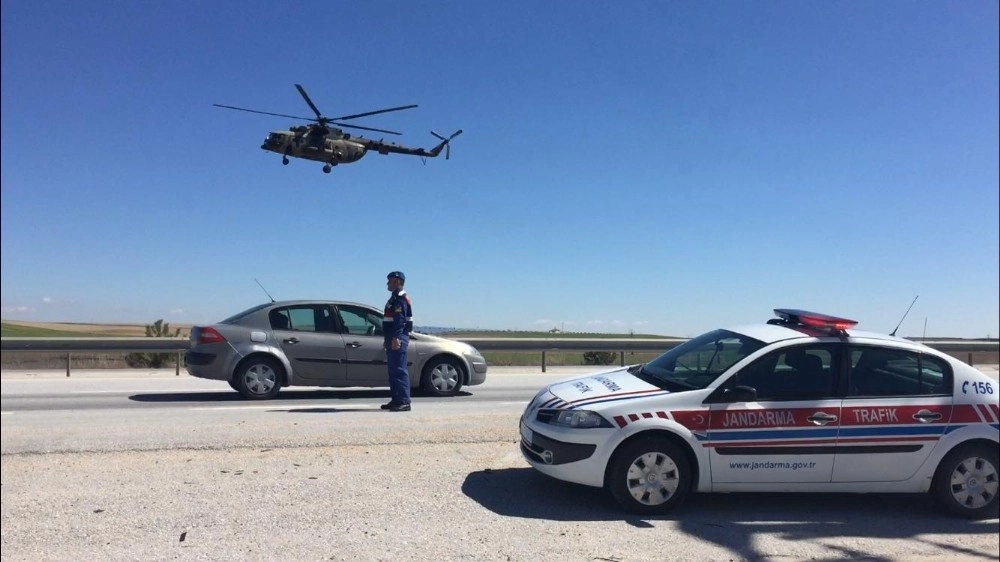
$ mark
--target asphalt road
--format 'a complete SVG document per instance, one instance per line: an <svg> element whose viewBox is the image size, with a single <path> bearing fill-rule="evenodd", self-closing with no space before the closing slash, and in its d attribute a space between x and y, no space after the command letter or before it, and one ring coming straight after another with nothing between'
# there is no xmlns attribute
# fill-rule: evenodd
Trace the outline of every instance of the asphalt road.
<svg viewBox="0 0 1000 562"><path fill-rule="evenodd" d="M412 413L387 413L377 407L388 399L387 390L287 390L269 403L243 401L224 384L173 375L172 371L149 373L2 374L2 419L2 560L146 559L157 560L625 560L997 560L999 520L971 522L940 515L925 496L782 495L778 494L697 495L668 516L640 519L620 512L601 490L562 483L537 474L521 459L517 449L517 418L526 403L544 384L582 371L555 367L546 375L531 369L494 368L486 385L468 388L463 396L447 399L416 397Z"/></svg>

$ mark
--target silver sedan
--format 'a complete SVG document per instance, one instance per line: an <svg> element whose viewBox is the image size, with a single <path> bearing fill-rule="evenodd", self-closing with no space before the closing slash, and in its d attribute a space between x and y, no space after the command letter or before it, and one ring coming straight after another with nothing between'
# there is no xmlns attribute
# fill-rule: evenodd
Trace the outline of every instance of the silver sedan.
<svg viewBox="0 0 1000 562"><path fill-rule="evenodd" d="M383 345L382 312L370 305L339 301L298 300L273 302L253 307L215 324L193 327L190 334L191 346L185 356L186 370L195 377L225 381L247 399L272 399L286 386L339 387L388 387L387 358ZM433 396L453 396L463 387L482 384L486 379L487 363L479 351L465 343L416 332L412 336L407 358L412 387Z"/></svg>

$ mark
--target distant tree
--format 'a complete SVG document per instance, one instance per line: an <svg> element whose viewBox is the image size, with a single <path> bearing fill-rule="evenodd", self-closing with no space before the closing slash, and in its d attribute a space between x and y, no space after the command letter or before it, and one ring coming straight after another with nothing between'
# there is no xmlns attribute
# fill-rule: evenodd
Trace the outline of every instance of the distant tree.
<svg viewBox="0 0 1000 562"><path fill-rule="evenodd" d="M126 362L130 367L137 368L161 368L168 364L170 357L170 353L131 353L126 356ZM162 319L158 319L153 324L145 326L145 337L180 337L180 327L171 334L169 323L165 323Z"/></svg>

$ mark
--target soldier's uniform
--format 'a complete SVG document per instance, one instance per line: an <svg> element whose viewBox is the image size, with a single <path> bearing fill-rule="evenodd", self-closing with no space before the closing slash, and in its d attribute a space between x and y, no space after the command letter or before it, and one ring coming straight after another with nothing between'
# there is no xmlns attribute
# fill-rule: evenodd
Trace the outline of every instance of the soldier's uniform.
<svg viewBox="0 0 1000 562"><path fill-rule="evenodd" d="M401 406L409 406L411 401L410 394L410 381L407 364L407 354L410 337L413 327L412 305L410 297L403 288L392 293L385 306L382 326L384 338L384 346L387 354L388 366L388 375L391 394L391 402L385 406L389 409ZM387 279L397 278L405 282L405 277L402 272L395 271L388 274ZM392 349L392 342L396 338L400 343L400 348L396 350Z"/></svg>

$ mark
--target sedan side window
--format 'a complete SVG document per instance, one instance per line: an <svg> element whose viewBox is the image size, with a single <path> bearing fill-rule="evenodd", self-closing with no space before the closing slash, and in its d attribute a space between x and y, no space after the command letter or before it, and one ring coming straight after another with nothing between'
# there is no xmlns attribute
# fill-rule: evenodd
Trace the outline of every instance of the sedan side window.
<svg viewBox="0 0 1000 562"><path fill-rule="evenodd" d="M382 336L382 317L369 310L357 307L349 306L338 306L338 313L347 334L355 335Z"/></svg>
<svg viewBox="0 0 1000 562"><path fill-rule="evenodd" d="M852 364L849 391L849 396L909 396L950 394L952 373L947 363L936 357L907 350L866 346L853 347L851 352Z"/></svg>
<svg viewBox="0 0 1000 562"><path fill-rule="evenodd" d="M728 389L741 385L755 389L758 401L777 400L803 400L829 398L835 396L837 344L815 344L781 349L768 354L755 361L740 371L725 384Z"/></svg>
<svg viewBox="0 0 1000 562"><path fill-rule="evenodd" d="M290 331L323 332L327 333L335 331L333 318L329 307L321 305L290 307L272 310L269 314L269 319L272 329Z"/></svg>

